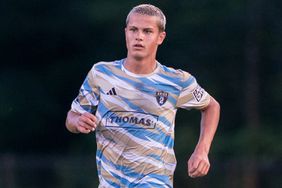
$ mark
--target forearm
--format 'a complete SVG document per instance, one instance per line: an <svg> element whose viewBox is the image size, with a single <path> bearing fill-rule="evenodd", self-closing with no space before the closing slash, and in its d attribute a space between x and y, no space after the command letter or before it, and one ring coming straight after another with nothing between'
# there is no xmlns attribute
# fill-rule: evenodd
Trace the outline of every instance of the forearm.
<svg viewBox="0 0 282 188"><path fill-rule="evenodd" d="M81 114L76 113L72 111L69 111L67 115L66 122L66 127L70 132L75 133L79 133L79 131L77 129L77 122L80 115Z"/></svg>
<svg viewBox="0 0 282 188"><path fill-rule="evenodd" d="M215 99L211 98L210 105L209 103L208 107L203 110L202 109L201 123L201 127L199 140L195 150L200 152L204 152L208 154L211 146L212 141L216 132L219 120L220 112L220 106L218 102Z"/></svg>

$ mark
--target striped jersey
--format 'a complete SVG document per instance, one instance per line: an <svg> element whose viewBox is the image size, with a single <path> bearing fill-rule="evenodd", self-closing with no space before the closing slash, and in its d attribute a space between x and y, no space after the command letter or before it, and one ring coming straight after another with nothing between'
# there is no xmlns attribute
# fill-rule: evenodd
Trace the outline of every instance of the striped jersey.
<svg viewBox="0 0 282 188"><path fill-rule="evenodd" d="M201 109L207 106L210 100L210 95L203 89L198 84L195 78L187 72L167 67L157 62L157 67L151 74L141 75L130 72L123 66L124 59L111 62L99 62L92 67L81 87L78 95L72 103L72 111L79 113L89 112L95 114L99 122L96 129L96 134L97 150L96 157L100 188L123 187L129 188L130 187L173 187L173 176L176 165L176 161L173 148L174 144L174 137L175 117L178 108L190 109L194 108Z"/></svg>

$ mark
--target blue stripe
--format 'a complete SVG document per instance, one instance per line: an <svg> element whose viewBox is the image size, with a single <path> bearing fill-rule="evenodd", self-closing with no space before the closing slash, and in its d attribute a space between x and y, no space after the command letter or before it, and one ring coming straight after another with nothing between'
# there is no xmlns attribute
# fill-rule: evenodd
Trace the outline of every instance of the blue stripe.
<svg viewBox="0 0 282 188"><path fill-rule="evenodd" d="M156 90L162 90L170 93L177 94L179 93L179 90L177 88L166 83L163 83L158 80L156 80L156 82L151 81L150 79L144 78L139 78L143 84L147 85L145 86L150 86L156 88L158 89ZM157 81L157 85L156 83ZM150 90L149 88L148 90Z"/></svg>
<svg viewBox="0 0 282 188"><path fill-rule="evenodd" d="M116 187L120 187L120 184L118 184L108 179L105 179L103 176L103 178L106 182L112 186ZM112 173L111 173L112 175L114 174ZM118 178L117 178L118 180L120 179Z"/></svg>
<svg viewBox="0 0 282 188"><path fill-rule="evenodd" d="M117 179L121 184L125 185L129 185L130 183L127 179L123 178L112 172L111 175L112 173L113 177ZM121 187L119 184L117 187Z"/></svg>
<svg viewBox="0 0 282 188"><path fill-rule="evenodd" d="M147 138L149 138L165 146L166 147L172 148L173 146L174 141L173 140L170 136L165 134L161 132L157 133L159 134L155 133L154 133L148 130L142 129L123 129L126 131L130 134L140 139L148 141L149 139Z"/></svg>
<svg viewBox="0 0 282 188"><path fill-rule="evenodd" d="M177 100L173 97L169 95L167 100L172 104L174 105L172 106L175 106L177 102Z"/></svg>
<svg viewBox="0 0 282 188"><path fill-rule="evenodd" d="M167 134L164 140L164 144L165 143L167 144L165 146L169 148L173 148L174 146L174 140L169 136Z"/></svg>
<svg viewBox="0 0 282 188"><path fill-rule="evenodd" d="M113 168L121 172L129 172L125 174L128 176L133 177L139 177L140 175L142 176L145 174L141 174L136 172L130 167L116 164L106 158L107 157L103 155L101 150L98 151L98 149L97 149L97 153L96 153L98 157L102 161L107 164L110 164L108 165L115 167ZM118 176L117 174L116 176Z"/></svg>
<svg viewBox="0 0 282 188"><path fill-rule="evenodd" d="M105 67L105 64L97 64L96 66L95 64L96 71L98 71L109 76L111 76L115 74L111 71L113 70L108 69L106 65Z"/></svg>
<svg viewBox="0 0 282 188"><path fill-rule="evenodd" d="M147 156L152 158L158 161L163 161L159 155L154 154L151 154L147 155Z"/></svg>
<svg viewBox="0 0 282 188"><path fill-rule="evenodd" d="M175 73L175 77L172 77L172 75L160 74L159 75L159 76L171 82L177 84L175 85L180 85L181 87L182 83L182 78L180 77L176 74Z"/></svg>
<svg viewBox="0 0 282 188"><path fill-rule="evenodd" d="M165 175L153 174L149 174L149 177L151 177L158 180L162 182L167 186L172 187L169 177ZM153 182L150 182L150 184L153 184ZM158 185L160 184L155 184Z"/></svg>
<svg viewBox="0 0 282 188"><path fill-rule="evenodd" d="M194 77L192 76L190 76L187 80L183 80L182 77L178 76L177 72L175 71L170 71L170 72L175 74L175 77L174 77L170 75L160 74L159 76L176 84L180 86L182 86L182 88L188 87L190 85L194 82L196 81ZM164 66L164 70L166 71L170 70Z"/></svg>
<svg viewBox="0 0 282 188"><path fill-rule="evenodd" d="M161 84L159 84L161 82L157 81L159 83L157 84L154 82L146 78L139 78L137 79L141 81L140 82L134 81L128 78L117 75L116 76L113 72L101 65L100 65L96 67L98 67L100 71L108 75L117 77L118 78L124 81L133 86L137 86L136 89L137 89L142 92L144 92L150 95L155 95L155 93L156 89L165 91L169 93L174 93L172 94L178 95L180 91L175 87L172 86L165 83ZM175 104L176 104L177 100L171 96L169 94L168 100L170 103ZM138 87L141 83L145 88L146 89ZM149 88L151 87L155 88L153 89ZM125 101L125 98L124 99ZM135 107L136 109L136 106Z"/></svg>
<svg viewBox="0 0 282 188"><path fill-rule="evenodd" d="M105 113L106 115L109 110L101 101L98 106L97 110L100 114L102 117L103 118L104 118L103 115L104 117Z"/></svg>
<svg viewBox="0 0 282 188"><path fill-rule="evenodd" d="M140 107L131 102L132 101L128 99L123 97L119 97L132 109L134 109L134 111L142 112L143 113L148 113L146 112Z"/></svg>
<svg viewBox="0 0 282 188"><path fill-rule="evenodd" d="M171 150L174 146L174 139L169 135L167 135L164 133L159 129L157 129L163 136L163 142L164 146L170 148Z"/></svg>
<svg viewBox="0 0 282 188"><path fill-rule="evenodd" d="M132 168L120 165L115 164L111 161L106 158L101 152L101 149L98 153L98 149L97 151L97 155L99 155L101 160L102 161L107 164L114 167L114 168L127 176L132 177L136 179L140 179L138 178L144 176L144 174L136 173ZM113 177L117 179L120 183L124 185L128 185L132 183L126 179L121 177L108 169L106 170L109 171ZM117 184L111 181L107 180L106 180L109 184L114 185L114 184L116 185ZM117 185L117 187L120 187L120 185Z"/></svg>
<svg viewBox="0 0 282 188"><path fill-rule="evenodd" d="M168 127L170 127L172 125L170 121L168 120L166 120L168 119L163 116L159 116L159 119L158 120Z"/></svg>
<svg viewBox="0 0 282 188"><path fill-rule="evenodd" d="M167 66L160 64L159 64L162 69L166 72L172 73L176 74L176 69L167 67Z"/></svg>
<svg viewBox="0 0 282 188"><path fill-rule="evenodd" d="M123 125L125 128L123 129L132 135L138 138L148 141L148 138L145 136L147 136L155 141L156 141L162 144L166 147L170 147L169 148L173 147L173 142L174 142L172 138L164 133L159 129L158 128L159 134L153 133L149 130L144 129L146 128L136 129L131 129L127 127L132 127L132 125L128 123L124 123ZM146 113L144 110L137 106L131 103L129 100L125 99L124 100L129 106L131 108L137 110L135 111ZM98 111L102 114L106 114L109 110L109 109L105 107L103 103L100 103L98 107ZM163 118L162 116L158 118L158 121L160 121L164 124L168 126L171 126L170 122L164 117Z"/></svg>
<svg viewBox="0 0 282 188"><path fill-rule="evenodd" d="M164 175L154 174L155 173L150 174L146 174L140 173L135 172L132 168L125 166L115 164L111 161L110 161L102 154L101 150L97 149L97 155L99 159L100 157L100 164L97 165L103 168L101 165L101 161L112 166L117 170L129 177L131 177L137 179L144 178L142 177L148 176L154 179L156 179L162 182L168 186L170 186L170 184L169 177ZM111 173L111 175L119 181L121 182L121 184L132 187L136 187L151 186L157 187L161 185L151 182L143 183L143 184L131 182L125 178L121 177L108 169L106 170ZM108 183L114 186L118 187L121 185L118 185L114 182L108 179L105 179ZM151 157L153 157L157 159L161 159L156 155L154 156L152 153ZM101 173L100 171L97 172Z"/></svg>
<svg viewBox="0 0 282 188"><path fill-rule="evenodd" d="M92 87L89 85L89 80L88 82L89 78L87 76L83 83L83 87L82 88L88 91L92 91Z"/></svg>
<svg viewBox="0 0 282 188"><path fill-rule="evenodd" d="M197 81L196 80L193 76L190 76L189 79L188 79L183 82L183 86L184 88L189 86L193 83Z"/></svg>
<svg viewBox="0 0 282 188"><path fill-rule="evenodd" d="M145 183L137 184L138 185L131 187L131 186L128 188L153 188L151 187L158 188L172 188L172 186L168 184L158 184L154 182L147 182L149 183Z"/></svg>
<svg viewBox="0 0 282 188"><path fill-rule="evenodd" d="M100 149L98 153L98 149L97 151L97 155L101 157L100 158L99 163L97 163L97 166L100 167L100 168L98 168L98 172L99 175L101 175L101 170L99 170L101 168L102 168L106 170L104 171L106 171L109 172L114 178L116 175L116 174L112 172L108 169L106 169L103 166L101 163L102 160L103 162L111 165L112 166L116 166L116 165L104 157L104 154L103 156ZM104 177L102 178L109 184L115 187L120 187L120 185L109 179L107 179ZM120 178L121 177L117 177L119 178L116 178L119 182Z"/></svg>
<svg viewBox="0 0 282 188"><path fill-rule="evenodd" d="M124 81L134 86L141 84L140 83L132 80L128 78L117 75L115 75L115 76Z"/></svg>

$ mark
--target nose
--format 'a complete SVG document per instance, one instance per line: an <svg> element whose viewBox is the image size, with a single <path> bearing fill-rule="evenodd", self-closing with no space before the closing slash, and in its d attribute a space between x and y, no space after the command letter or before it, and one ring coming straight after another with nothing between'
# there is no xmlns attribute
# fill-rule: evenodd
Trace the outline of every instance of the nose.
<svg viewBox="0 0 282 188"><path fill-rule="evenodd" d="M143 33L140 31L136 32L135 40L136 39L138 41L142 41L143 39Z"/></svg>

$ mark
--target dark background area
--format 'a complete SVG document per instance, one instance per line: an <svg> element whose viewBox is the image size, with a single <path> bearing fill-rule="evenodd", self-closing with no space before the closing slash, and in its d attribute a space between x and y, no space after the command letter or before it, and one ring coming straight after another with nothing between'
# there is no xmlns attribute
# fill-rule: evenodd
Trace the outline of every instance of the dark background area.
<svg viewBox="0 0 282 188"><path fill-rule="evenodd" d="M151 3L161 8L167 16L167 37L158 52L158 60L164 65L180 68L193 74L201 85L221 103L221 121L210 152L211 170L207 177L192 179L187 176L187 161L193 150L198 138L200 115L199 111L189 111L179 110L176 121L175 149L178 161L174 183L176 188L189 187L193 188L204 187L252 188L277 187L282 186L282 143L281 139L282 123L281 113L282 97L282 2L278 0L265 0L247 1L235 0L223 1L217 0L163 1L137 1L59 0L55 1L51 0L8 0L0 2L0 124L0 187L13 188L50 187L54 188L97 187L97 178L95 162L95 134L86 135L69 133L65 128L64 122L71 103L78 93L79 87L93 64L99 61L110 61L124 58L126 54L124 31L125 19L130 9L139 3Z"/></svg>

